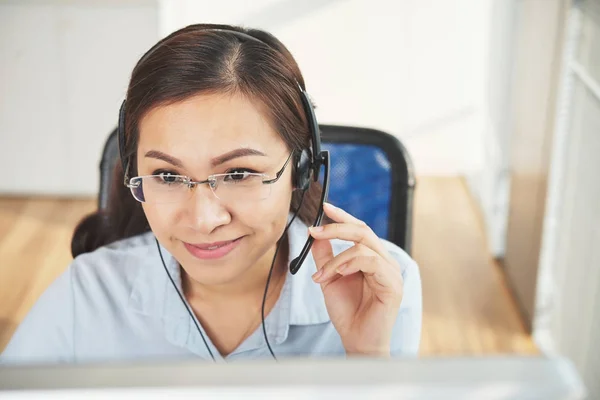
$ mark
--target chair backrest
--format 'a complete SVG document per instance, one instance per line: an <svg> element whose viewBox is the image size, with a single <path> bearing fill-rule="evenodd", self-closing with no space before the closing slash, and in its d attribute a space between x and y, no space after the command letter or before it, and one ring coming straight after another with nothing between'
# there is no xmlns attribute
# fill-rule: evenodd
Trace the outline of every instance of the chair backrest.
<svg viewBox="0 0 600 400"><path fill-rule="evenodd" d="M329 150L331 163L329 201L367 223L377 235L394 243L410 254L412 245L413 200L415 184L414 168L409 154L398 138L390 134L374 129L333 125L320 125L323 150ZM110 135L105 145L100 166L101 179L98 203L100 209L106 208L110 191L112 172L119 157L117 133L115 129Z"/></svg>
<svg viewBox="0 0 600 400"><path fill-rule="evenodd" d="M330 152L331 167L329 197L330 202L340 207L369 225L377 235L396 244L410 254L412 245L412 233L413 199L415 184L414 168L408 152L399 139L392 135L375 129L332 125L320 125L323 149Z"/></svg>

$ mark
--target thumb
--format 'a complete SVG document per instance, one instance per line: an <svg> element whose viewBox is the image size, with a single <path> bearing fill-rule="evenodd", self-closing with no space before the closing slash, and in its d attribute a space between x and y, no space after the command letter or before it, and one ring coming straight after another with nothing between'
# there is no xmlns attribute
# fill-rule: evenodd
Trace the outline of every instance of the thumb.
<svg viewBox="0 0 600 400"><path fill-rule="evenodd" d="M320 270L327 262L333 258L333 252L331 244L329 240L325 239L319 240L315 239L311 248L311 251L317 267L317 270Z"/></svg>

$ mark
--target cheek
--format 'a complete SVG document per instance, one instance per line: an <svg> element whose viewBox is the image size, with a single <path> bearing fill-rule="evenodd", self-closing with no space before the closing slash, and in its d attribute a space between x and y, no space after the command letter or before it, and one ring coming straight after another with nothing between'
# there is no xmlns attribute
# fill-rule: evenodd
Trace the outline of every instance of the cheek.
<svg viewBox="0 0 600 400"><path fill-rule="evenodd" d="M287 216L289 212L292 196L292 185L274 185L270 195L267 199L260 201L249 203L242 202L232 210L235 214L245 225L257 227L258 228L263 227L267 229L271 229L287 223Z"/></svg>
<svg viewBox="0 0 600 400"><path fill-rule="evenodd" d="M159 206L150 204L142 203L143 209L149 224L153 232L160 237L164 237L168 235L173 224L173 222L176 217L177 210L173 208L163 205Z"/></svg>

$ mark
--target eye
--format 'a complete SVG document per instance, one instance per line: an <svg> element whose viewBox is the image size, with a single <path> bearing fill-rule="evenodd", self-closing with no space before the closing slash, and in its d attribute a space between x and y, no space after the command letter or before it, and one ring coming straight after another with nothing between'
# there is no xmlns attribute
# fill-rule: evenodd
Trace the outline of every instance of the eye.
<svg viewBox="0 0 600 400"><path fill-rule="evenodd" d="M184 179L175 172L166 170L156 170L152 175L156 177L156 180L160 183L170 184L174 184L183 182Z"/></svg>
<svg viewBox="0 0 600 400"><path fill-rule="evenodd" d="M253 174L256 174L257 172L253 170L244 168L235 168L237 169L232 169L227 171L228 176L225 177L225 181L232 182L237 182L242 181L246 179Z"/></svg>

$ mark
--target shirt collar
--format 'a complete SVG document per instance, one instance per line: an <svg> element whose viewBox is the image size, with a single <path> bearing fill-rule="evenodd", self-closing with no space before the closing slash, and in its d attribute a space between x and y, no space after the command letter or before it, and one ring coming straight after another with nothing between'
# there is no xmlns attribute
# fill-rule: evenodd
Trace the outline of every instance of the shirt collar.
<svg viewBox="0 0 600 400"><path fill-rule="evenodd" d="M129 306L134 310L146 315L159 317L166 320L189 318L188 312L181 304L181 300L172 285L164 269L153 233L144 233L145 253L139 265L138 273L134 280L129 300ZM324 298L320 285L312 281L312 276L316 271L316 264L310 251L303 264L296 274L292 275L288 270L285 284L278 301L281 307L276 306L276 310L289 314L289 325L305 325L325 323L330 320L325 304ZM288 265L299 255L308 237L308 226L296 217L288 229L288 240L289 244ZM159 245L166 267L181 293L181 279L179 266L176 260L163 246ZM278 318L278 326L283 329L281 318ZM288 218L288 222L292 219L292 213ZM281 332L280 336L287 336Z"/></svg>

